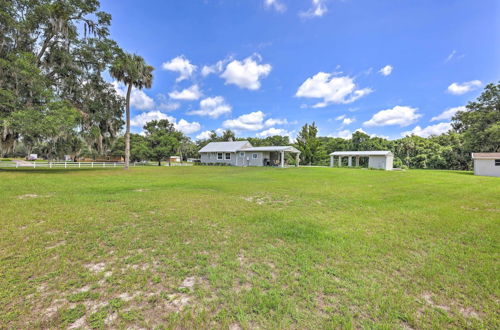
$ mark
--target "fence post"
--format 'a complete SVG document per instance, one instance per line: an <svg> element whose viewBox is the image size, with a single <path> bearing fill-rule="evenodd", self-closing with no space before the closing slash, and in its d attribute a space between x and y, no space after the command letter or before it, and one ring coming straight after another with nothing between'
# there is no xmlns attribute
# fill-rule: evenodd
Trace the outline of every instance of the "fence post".
<svg viewBox="0 0 500 330"><path fill-rule="evenodd" d="M34 168L36 168L36 163L37 162L33 161Z"/></svg>
<svg viewBox="0 0 500 330"><path fill-rule="evenodd" d="M114 167L116 167L116 161L114 164Z"/></svg>
<svg viewBox="0 0 500 330"><path fill-rule="evenodd" d="M67 162L65 160L64 166L65 164L65 168L67 168Z"/></svg>
<svg viewBox="0 0 500 330"><path fill-rule="evenodd" d="M94 166L94 162L91 162L91 166L93 169Z"/></svg>
<svg viewBox="0 0 500 330"><path fill-rule="evenodd" d="M16 168L20 167L19 166L19 162L16 162Z"/></svg>
<svg viewBox="0 0 500 330"><path fill-rule="evenodd" d="M52 168L52 162L49 162L49 168Z"/></svg>
<svg viewBox="0 0 500 330"><path fill-rule="evenodd" d="M78 163L78 167L80 168L81 167L81 163L79 161Z"/></svg>
<svg viewBox="0 0 500 330"><path fill-rule="evenodd" d="M103 162L103 166L104 168L106 163L104 162Z"/></svg>

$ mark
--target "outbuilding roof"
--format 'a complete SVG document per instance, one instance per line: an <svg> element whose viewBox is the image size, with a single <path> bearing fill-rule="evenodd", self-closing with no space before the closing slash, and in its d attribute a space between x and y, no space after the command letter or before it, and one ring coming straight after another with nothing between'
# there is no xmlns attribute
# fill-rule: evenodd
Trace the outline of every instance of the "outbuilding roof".
<svg viewBox="0 0 500 330"><path fill-rule="evenodd" d="M332 153L331 152L330 156L385 156L392 155L392 152L388 151L337 151Z"/></svg>
<svg viewBox="0 0 500 330"><path fill-rule="evenodd" d="M292 146L264 146L262 147L252 147L241 149L241 151L249 151L268 152L282 152L280 151L286 152L299 153L301 152Z"/></svg>
<svg viewBox="0 0 500 330"><path fill-rule="evenodd" d="M500 159L500 153L472 153L472 158L475 159Z"/></svg>
<svg viewBox="0 0 500 330"><path fill-rule="evenodd" d="M231 142L211 142L209 143L199 151L200 153L207 152L236 152L241 149L246 145L252 146L251 145L248 141L233 141Z"/></svg>

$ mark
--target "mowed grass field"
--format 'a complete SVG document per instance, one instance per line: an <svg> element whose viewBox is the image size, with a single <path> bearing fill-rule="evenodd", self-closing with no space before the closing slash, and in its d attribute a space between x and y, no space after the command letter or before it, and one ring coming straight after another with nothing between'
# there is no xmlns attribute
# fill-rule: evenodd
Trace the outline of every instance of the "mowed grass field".
<svg viewBox="0 0 500 330"><path fill-rule="evenodd" d="M149 167L125 170L20 170L0 171L0 328L112 327L117 328L378 328L499 328L500 179L474 176L468 172L414 170L395 172L355 169L321 168Z"/></svg>

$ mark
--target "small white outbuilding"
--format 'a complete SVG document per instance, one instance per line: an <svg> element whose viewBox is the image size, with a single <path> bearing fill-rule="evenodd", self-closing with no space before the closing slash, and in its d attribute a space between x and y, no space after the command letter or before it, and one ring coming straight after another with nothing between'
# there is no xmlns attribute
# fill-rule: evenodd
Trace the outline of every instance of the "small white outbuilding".
<svg viewBox="0 0 500 330"><path fill-rule="evenodd" d="M338 157L337 165L340 167L342 166L342 158L347 157L349 167L353 166L352 161L354 157L355 160L355 166L359 166L359 161L360 157L368 157L368 166L369 168L389 170L393 170L393 163L394 157L391 151L337 151L330 154L330 167L334 167L335 163L335 157Z"/></svg>
<svg viewBox="0 0 500 330"><path fill-rule="evenodd" d="M500 177L500 153L472 153L472 158L474 162L474 175Z"/></svg>

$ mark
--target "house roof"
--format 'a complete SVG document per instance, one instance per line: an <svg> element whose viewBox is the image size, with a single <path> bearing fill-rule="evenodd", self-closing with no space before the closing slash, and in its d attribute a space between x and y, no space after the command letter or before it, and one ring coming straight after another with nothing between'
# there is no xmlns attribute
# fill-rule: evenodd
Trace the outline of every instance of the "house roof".
<svg viewBox="0 0 500 330"><path fill-rule="evenodd" d="M301 152L292 146L265 146L263 147L252 147L241 149L241 151L250 151L269 152L282 152L280 151L288 152L299 153Z"/></svg>
<svg viewBox="0 0 500 330"><path fill-rule="evenodd" d="M330 156L386 156L391 155L393 154L389 151L338 151L331 153Z"/></svg>
<svg viewBox="0 0 500 330"><path fill-rule="evenodd" d="M500 153L472 153L472 158L475 159L500 159Z"/></svg>
<svg viewBox="0 0 500 330"><path fill-rule="evenodd" d="M300 153L301 152L292 146L274 146L254 147L247 141L236 141L232 142L211 142L204 147L199 151L200 153L209 152L236 152L240 151L261 152L280 152L282 151L287 152Z"/></svg>
<svg viewBox="0 0 500 330"><path fill-rule="evenodd" d="M247 141L233 141L231 142L211 142L209 143L199 151L200 153L207 152L236 152L241 149L247 144L252 145Z"/></svg>

